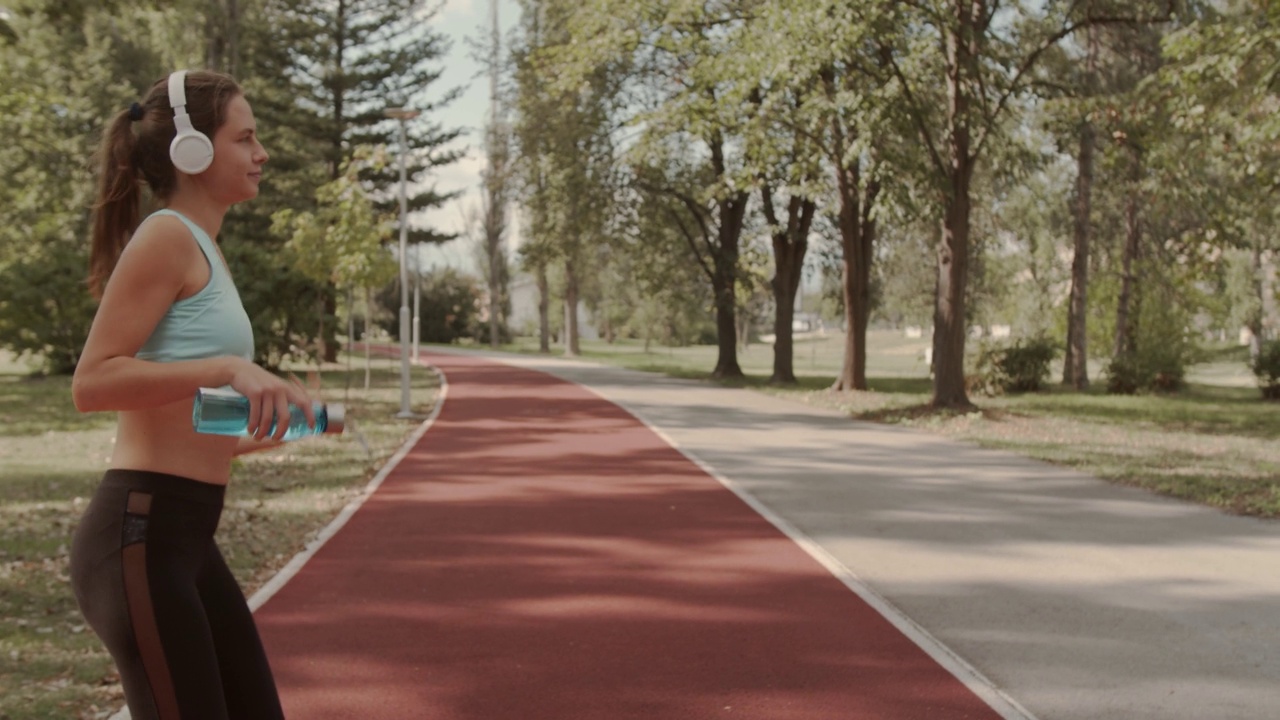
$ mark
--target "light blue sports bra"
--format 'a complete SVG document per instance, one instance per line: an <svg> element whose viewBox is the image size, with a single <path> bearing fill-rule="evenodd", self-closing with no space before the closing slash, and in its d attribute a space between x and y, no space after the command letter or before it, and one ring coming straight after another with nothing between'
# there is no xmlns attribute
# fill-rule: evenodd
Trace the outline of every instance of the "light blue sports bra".
<svg viewBox="0 0 1280 720"><path fill-rule="evenodd" d="M163 208L149 216L168 215L178 218L188 227L209 264L210 276L207 285L194 295L172 303L148 339L135 356L139 359L160 362L171 362L231 355L253 360L254 340L251 325L233 281L216 247L205 231L180 213Z"/></svg>

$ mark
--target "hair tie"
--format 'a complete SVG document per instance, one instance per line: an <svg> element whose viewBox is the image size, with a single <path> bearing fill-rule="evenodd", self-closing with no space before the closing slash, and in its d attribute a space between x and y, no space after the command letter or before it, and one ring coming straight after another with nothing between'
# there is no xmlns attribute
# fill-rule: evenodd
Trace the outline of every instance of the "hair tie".
<svg viewBox="0 0 1280 720"><path fill-rule="evenodd" d="M144 110L140 104L134 101L128 110L130 120L134 122L140 121L144 115Z"/></svg>

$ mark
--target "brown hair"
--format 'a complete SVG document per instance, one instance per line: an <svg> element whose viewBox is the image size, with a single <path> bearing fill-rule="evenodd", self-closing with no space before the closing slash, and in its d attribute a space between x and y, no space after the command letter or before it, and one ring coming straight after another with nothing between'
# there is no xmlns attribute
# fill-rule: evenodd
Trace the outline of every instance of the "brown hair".
<svg viewBox="0 0 1280 720"><path fill-rule="evenodd" d="M93 221L89 284L93 296L98 299L126 244L140 222L142 195L141 183L145 182L152 196L163 201L171 196L176 186L176 172L169 157L169 146L176 133L173 112L168 95L167 76L153 84L140 104L141 116L135 131L130 109L123 110L112 118L103 136L98 155L100 169ZM188 111L194 128L212 138L225 121L227 105L242 92L235 80L224 74L207 71L194 71L187 74L185 84Z"/></svg>

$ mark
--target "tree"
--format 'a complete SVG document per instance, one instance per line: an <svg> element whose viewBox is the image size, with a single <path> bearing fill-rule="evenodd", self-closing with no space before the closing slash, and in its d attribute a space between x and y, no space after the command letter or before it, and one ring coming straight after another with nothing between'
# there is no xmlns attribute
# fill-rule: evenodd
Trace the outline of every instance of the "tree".
<svg viewBox="0 0 1280 720"><path fill-rule="evenodd" d="M390 282L396 275L397 265L383 245L391 235L392 221L380 215L359 177L362 169L370 165L385 164L385 153L372 154L365 151L345 162L340 176L317 189L315 194L317 209L313 212L298 212L288 209L278 211L273 218L272 231L286 240L285 247L292 257L294 266L305 276L319 283L330 283L347 292L349 299L354 289L368 290ZM366 344L366 387L368 383L369 365L368 348ZM348 304L349 336L351 332L351 308ZM322 330L316 337L325 337Z"/></svg>
<svg viewBox="0 0 1280 720"><path fill-rule="evenodd" d="M505 240L511 169L511 132L499 94L499 77L502 65L500 61L501 47L498 20L497 0L492 0L492 19L490 64L491 90L490 96L491 112L485 136L485 147L488 163L483 175L483 247L489 298L489 339L491 347L496 349L506 331L506 319L509 314L510 301L508 289L510 276Z"/></svg>
<svg viewBox="0 0 1280 720"><path fill-rule="evenodd" d="M420 0L274 0L277 41L288 48L291 66L287 75L298 104L313 115L298 131L321 150L330 180L339 177L343 163L359 147L393 146L399 128L382 114L388 106L414 107L424 114L408 124L408 187L420 187L421 175L459 160L462 151L447 151L442 148L461 134L460 130L446 129L433 117L456 97L460 90L449 90L437 99L429 99L442 72L438 66L448 49L446 38L428 27L439 9ZM380 211L391 211L397 202L399 177L396 169L369 167L362 178L371 184ZM406 201L410 213L439 207L457 196L457 192L441 193L433 185L412 193ZM409 243L439 243L453 238L428 228L410 228ZM331 312L334 302L333 292L324 292L326 312ZM332 360L337 348L326 345L325 356Z"/></svg>
<svg viewBox="0 0 1280 720"><path fill-rule="evenodd" d="M0 87L0 128L10 140L0 150L0 241L0 345L17 353L31 353L43 359L47 372L68 373L74 369L96 310L84 282L88 261L88 242L94 187L90 166L102 125L151 82L158 57L128 25L139 13L120 7L122 18L90 5L67 8L68 17L53 17L56 7L46 2L15 4L5 21L14 38L0 42L0 74L7 79Z"/></svg>
<svg viewBox="0 0 1280 720"><path fill-rule="evenodd" d="M1028 91L1030 74L1045 53L1073 34L1093 25L1146 22L1172 12L1172 2L1134 3L1124 15L1097 14L1089 5L1077 16L1078 3L1047 3L1041 15L1024 11L1012 17L1000 13L1001 4L992 0L928 0L918 3L897 5L906 31L879 39L879 44L905 95L908 115L916 125L929 160L928 183L939 198L942 209L942 233L937 252L938 279L934 325L934 387L932 405L941 408L970 406L964 383L966 324L966 298L970 258L970 225L973 209L972 182L980 159L1001 129L1007 113L1015 112L1015 102ZM940 79L946 101L938 113L921 90ZM925 28L940 42L922 42Z"/></svg>
<svg viewBox="0 0 1280 720"><path fill-rule="evenodd" d="M585 79L602 72L624 81L619 93L633 101L617 108L617 125L637 132L626 152L627 163L638 170L628 173L640 190L666 198L707 276L715 297L718 355L713 377L742 377L737 355L736 288L740 240L755 179L745 162L743 127L748 108L730 99L745 94L727 84L718 59L733 50L736 26L741 24L754 4L745 0L718 4L593 0L577 7L568 28L575 42L559 45L549 57L559 71L554 83L561 88L579 88ZM702 179L695 186L663 184L668 179ZM705 168L707 173L689 172L694 166Z"/></svg>
<svg viewBox="0 0 1280 720"><path fill-rule="evenodd" d="M569 27L574 5L557 0L539 0L525 5L523 44L514 53L517 98L515 103L516 131L525 198L531 214L530 239L524 255L539 276L539 288L548 289L543 275L552 263L559 263L563 278L565 354L579 355L578 311L582 282L592 270L590 264L598 245L607 242L617 180L611 116L616 96L616 74L608 67L593 68L578 84L566 85L555 83L555 53L570 43Z"/></svg>
<svg viewBox="0 0 1280 720"><path fill-rule="evenodd" d="M1237 0L1220 4L1221 11L1204 10L1189 24L1167 35L1163 45L1168 61L1151 89L1165 101L1160 105L1180 134L1172 165L1179 179L1169 187L1181 190L1183 203L1203 208L1210 218L1210 229L1204 239L1235 257L1249 257L1252 268L1247 272L1234 271L1237 288L1250 287L1252 296L1245 304L1252 309L1234 314L1248 326L1256 342L1274 335L1275 327L1264 308L1274 305L1274 271L1269 267L1279 246L1275 239L1280 220L1273 191L1280 182L1280 125L1275 110L1280 100L1275 84L1275 59L1280 52L1280 9L1272 3ZM1187 185L1188 175L1194 172L1207 180Z"/></svg>

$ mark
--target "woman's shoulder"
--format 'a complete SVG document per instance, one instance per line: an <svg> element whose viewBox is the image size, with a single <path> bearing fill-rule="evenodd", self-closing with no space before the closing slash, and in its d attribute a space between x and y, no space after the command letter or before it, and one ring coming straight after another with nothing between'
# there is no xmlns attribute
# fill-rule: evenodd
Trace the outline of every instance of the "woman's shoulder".
<svg viewBox="0 0 1280 720"><path fill-rule="evenodd" d="M143 220L125 247L118 264L141 265L159 272L167 271L184 272L200 250L192 240L192 232L180 218L169 214L154 214Z"/></svg>

